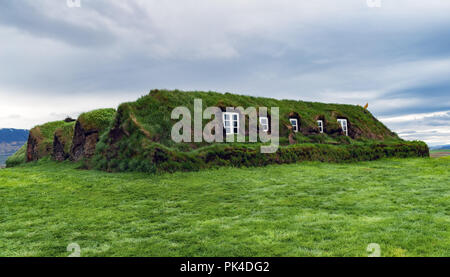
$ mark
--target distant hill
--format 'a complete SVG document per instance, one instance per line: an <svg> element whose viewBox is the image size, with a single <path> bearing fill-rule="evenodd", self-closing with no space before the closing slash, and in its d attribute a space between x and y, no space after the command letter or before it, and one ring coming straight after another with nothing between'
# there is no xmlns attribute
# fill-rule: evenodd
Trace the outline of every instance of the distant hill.
<svg viewBox="0 0 450 277"><path fill-rule="evenodd" d="M0 129L0 165L4 165L6 159L13 154L18 150L26 143L28 138L29 132L28 130L18 129Z"/></svg>
<svg viewBox="0 0 450 277"><path fill-rule="evenodd" d="M450 145L439 145L441 146L436 146L430 147L430 150L437 150L450 149Z"/></svg>
<svg viewBox="0 0 450 277"><path fill-rule="evenodd" d="M4 142L8 143L22 141L27 141L29 133L29 131L28 130L18 129L0 129L0 143Z"/></svg>

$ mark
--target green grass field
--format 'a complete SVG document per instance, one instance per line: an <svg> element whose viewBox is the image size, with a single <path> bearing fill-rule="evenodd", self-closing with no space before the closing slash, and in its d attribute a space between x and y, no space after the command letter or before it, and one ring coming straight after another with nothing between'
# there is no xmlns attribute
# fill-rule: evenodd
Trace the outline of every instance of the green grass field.
<svg viewBox="0 0 450 277"><path fill-rule="evenodd" d="M71 242L79 243L82 256L368 256L366 249L369 243L380 244L382 256L450 256L450 157L434 159L394 159L344 164L310 162L286 165L275 165L262 168L223 168L198 172L152 175L137 173L109 173L76 169L77 165L69 163L40 162L19 167L0 170L0 256L69 256L66 248Z"/></svg>
<svg viewBox="0 0 450 277"><path fill-rule="evenodd" d="M440 149L438 150L430 150L430 153L435 153L446 152L450 152L450 149Z"/></svg>

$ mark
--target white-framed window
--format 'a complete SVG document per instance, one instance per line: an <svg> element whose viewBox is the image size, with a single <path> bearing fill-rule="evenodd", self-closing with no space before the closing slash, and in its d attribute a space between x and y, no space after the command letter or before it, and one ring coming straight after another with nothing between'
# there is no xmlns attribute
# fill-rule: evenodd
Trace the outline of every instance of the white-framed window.
<svg viewBox="0 0 450 277"><path fill-rule="evenodd" d="M223 115L223 124L227 135L235 134L239 134L239 114L234 112L224 112Z"/></svg>
<svg viewBox="0 0 450 277"><path fill-rule="evenodd" d="M267 132L269 131L269 122L268 117L261 117L259 118L260 124L262 131Z"/></svg>
<svg viewBox="0 0 450 277"><path fill-rule="evenodd" d="M293 128L294 133L295 132L298 132L298 119L294 118L290 118L289 120Z"/></svg>
<svg viewBox="0 0 450 277"><path fill-rule="evenodd" d="M324 131L324 127L323 120L317 120L318 125L320 133L323 133Z"/></svg>
<svg viewBox="0 0 450 277"><path fill-rule="evenodd" d="M346 136L348 136L348 128L347 119L338 119L337 121L339 122L343 131Z"/></svg>

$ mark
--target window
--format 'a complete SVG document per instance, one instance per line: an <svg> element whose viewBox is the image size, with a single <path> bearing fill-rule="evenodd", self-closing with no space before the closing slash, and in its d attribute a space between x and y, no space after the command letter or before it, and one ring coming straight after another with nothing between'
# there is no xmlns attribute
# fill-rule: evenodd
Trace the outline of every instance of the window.
<svg viewBox="0 0 450 277"><path fill-rule="evenodd" d="M343 131L346 136L348 136L348 128L347 119L338 119L338 121L340 124Z"/></svg>
<svg viewBox="0 0 450 277"><path fill-rule="evenodd" d="M232 134L238 134L239 132L239 114L237 113L230 112L226 112L224 113L223 114L223 122L225 130L227 135Z"/></svg>
<svg viewBox="0 0 450 277"><path fill-rule="evenodd" d="M269 122L268 117L260 117L260 123L262 131L267 132L269 131Z"/></svg>
<svg viewBox="0 0 450 277"><path fill-rule="evenodd" d="M323 133L324 131L324 129L323 120L317 120L318 125L320 133Z"/></svg>
<svg viewBox="0 0 450 277"><path fill-rule="evenodd" d="M289 120L293 128L294 133L295 132L298 132L298 119L292 118L289 119Z"/></svg>

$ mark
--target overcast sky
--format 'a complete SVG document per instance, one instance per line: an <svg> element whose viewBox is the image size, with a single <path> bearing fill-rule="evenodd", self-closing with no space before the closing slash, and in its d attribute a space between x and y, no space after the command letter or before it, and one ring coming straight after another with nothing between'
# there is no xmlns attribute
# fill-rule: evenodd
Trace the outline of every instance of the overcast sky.
<svg viewBox="0 0 450 277"><path fill-rule="evenodd" d="M405 139L422 139L431 145L450 144L450 1L438 0L381 0L381 7L369 7L366 0L130 0L81 0L81 7L69 7L66 0L0 0L0 127L15 128L30 128L37 124L62 119L67 115L75 117L81 112L103 107L117 107L119 103L133 100L155 88L190 90L210 90L259 96L364 105L368 101L370 111Z"/></svg>

